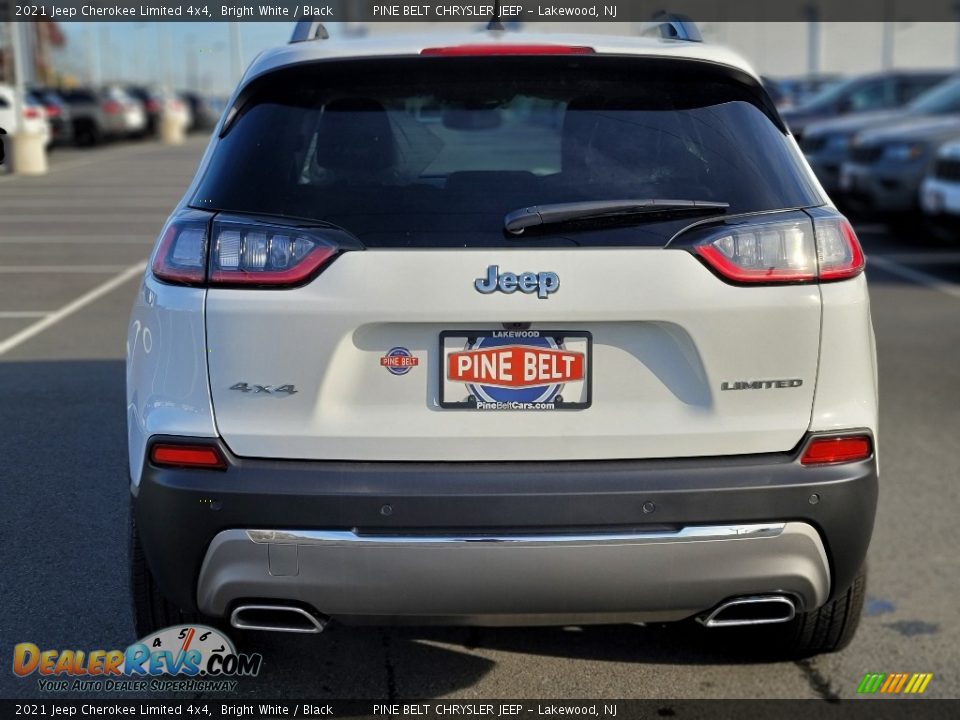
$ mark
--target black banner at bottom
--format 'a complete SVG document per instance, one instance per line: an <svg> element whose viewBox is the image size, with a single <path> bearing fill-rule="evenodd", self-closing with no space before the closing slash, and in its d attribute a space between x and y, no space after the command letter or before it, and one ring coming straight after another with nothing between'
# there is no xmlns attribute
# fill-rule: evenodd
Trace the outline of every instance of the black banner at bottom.
<svg viewBox="0 0 960 720"><path fill-rule="evenodd" d="M114 718L118 717L141 718L175 717L194 718L253 718L260 720L279 718L302 718L309 720L328 718L387 718L427 720L448 720L452 718L481 718L485 720L558 720L562 718L601 718L621 720L697 720L769 718L775 720L895 720L960 717L960 700L914 699L863 699L844 700L483 700L475 701L453 700L358 701L354 700L255 701L199 699L181 700L50 700L32 701L0 700L0 718L55 718L78 717Z"/></svg>

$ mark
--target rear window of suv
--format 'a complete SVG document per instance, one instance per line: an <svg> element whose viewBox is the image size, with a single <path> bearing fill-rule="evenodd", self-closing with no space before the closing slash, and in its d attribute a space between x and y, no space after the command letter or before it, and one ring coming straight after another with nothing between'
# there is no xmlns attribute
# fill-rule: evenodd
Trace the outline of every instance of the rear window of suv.
<svg viewBox="0 0 960 720"><path fill-rule="evenodd" d="M254 82L243 95L191 203L197 208L337 223L371 247L490 246L504 243L503 215L526 206L565 202L658 198L729 202L729 214L819 205L823 203L763 93L753 80L705 63L625 58L490 58L406 58L318 63L277 72ZM574 244L654 244L691 218L654 225L544 229Z"/></svg>

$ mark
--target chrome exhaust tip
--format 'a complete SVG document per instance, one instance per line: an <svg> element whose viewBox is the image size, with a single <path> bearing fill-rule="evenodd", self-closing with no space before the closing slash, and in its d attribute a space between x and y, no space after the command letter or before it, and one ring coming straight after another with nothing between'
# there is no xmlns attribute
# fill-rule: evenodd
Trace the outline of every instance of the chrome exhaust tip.
<svg viewBox="0 0 960 720"><path fill-rule="evenodd" d="M236 629L313 634L321 633L329 622L327 618L317 615L297 606L277 604L268 605L262 604L244 604L235 607L230 616L230 625Z"/></svg>
<svg viewBox="0 0 960 720"><path fill-rule="evenodd" d="M770 624L788 622L796 616L796 606L793 600L784 595L768 595L737 598L723 602L712 611L697 619L706 627L726 627Z"/></svg>

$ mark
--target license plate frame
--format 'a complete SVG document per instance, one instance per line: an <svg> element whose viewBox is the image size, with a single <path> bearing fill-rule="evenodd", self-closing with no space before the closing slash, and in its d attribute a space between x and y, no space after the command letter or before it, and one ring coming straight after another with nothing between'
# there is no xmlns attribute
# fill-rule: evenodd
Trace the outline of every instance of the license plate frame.
<svg viewBox="0 0 960 720"><path fill-rule="evenodd" d="M483 330L444 330L439 335L438 390L438 404L440 408L485 412L490 411L572 411L588 409L592 404L593 354L593 336L589 331L575 330L502 330L487 329ZM527 388L516 388L517 400L497 399L498 395L509 396L514 389L495 386L495 394L486 386L478 386L472 394L471 386L461 379L448 379L448 357L451 352L460 352L472 349L481 338L497 340L497 344L539 347L531 342L534 338L543 338L553 349L583 355L583 380L558 382L556 392L550 392L552 385L534 386ZM535 393L535 388L545 388L537 400L519 396ZM577 399L573 400L563 397L564 388L571 386L571 392ZM572 342L573 348L568 347L567 342ZM538 333L534 337L528 333Z"/></svg>

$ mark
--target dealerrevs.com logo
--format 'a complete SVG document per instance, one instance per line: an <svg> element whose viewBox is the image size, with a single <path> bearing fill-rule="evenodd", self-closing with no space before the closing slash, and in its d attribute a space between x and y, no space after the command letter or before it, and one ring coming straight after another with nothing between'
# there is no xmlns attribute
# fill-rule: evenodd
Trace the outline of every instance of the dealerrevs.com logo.
<svg viewBox="0 0 960 720"><path fill-rule="evenodd" d="M262 655L238 653L230 640L216 629L201 625L180 625L168 627L142 639L123 650L42 650L34 643L19 643L14 647L13 673L23 679L37 674L39 690L50 692L76 691L117 692L141 691L230 692L237 690L237 677L253 677L259 674L262 663Z"/></svg>

